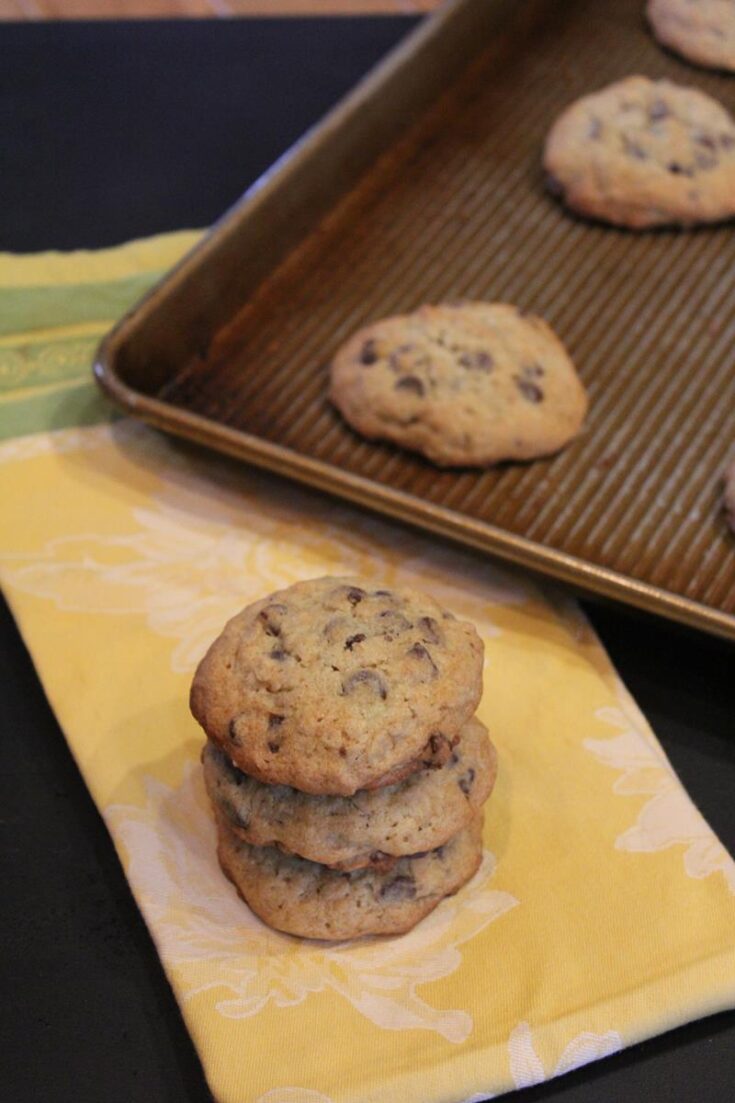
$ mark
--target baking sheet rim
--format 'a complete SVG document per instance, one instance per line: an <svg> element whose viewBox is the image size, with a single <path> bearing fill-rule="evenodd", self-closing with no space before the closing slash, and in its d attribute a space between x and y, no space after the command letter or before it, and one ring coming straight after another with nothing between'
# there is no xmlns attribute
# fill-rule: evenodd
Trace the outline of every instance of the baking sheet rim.
<svg viewBox="0 0 735 1103"><path fill-rule="evenodd" d="M735 640L735 617L667 591L482 522L471 520L454 511L428 503L402 491L382 486L367 478L336 469L332 465L227 426L137 392L122 382L111 367L115 345L126 328L123 322L101 342L93 369L100 386L118 406L160 429L262 467L383 514L447 538L572 585L730 640Z"/></svg>

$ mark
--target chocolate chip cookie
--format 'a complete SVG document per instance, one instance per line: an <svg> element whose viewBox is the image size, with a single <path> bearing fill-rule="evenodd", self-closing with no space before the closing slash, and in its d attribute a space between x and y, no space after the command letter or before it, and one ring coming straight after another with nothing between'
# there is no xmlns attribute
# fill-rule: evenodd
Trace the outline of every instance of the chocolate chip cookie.
<svg viewBox="0 0 735 1103"><path fill-rule="evenodd" d="M336 869L351 870L369 866L387 871L400 857L437 848L468 824L492 792L497 772L497 755L484 726L474 718L465 726L448 762L439 769L423 768L397 785L359 791L352 797L312 796L282 785L265 785L239 771L216 745L208 741L202 756L205 782L212 804L236 836L253 845L276 845L286 851Z"/></svg>
<svg viewBox="0 0 735 1103"><path fill-rule="evenodd" d="M688 226L731 219L735 214L735 121L720 103L700 91L635 75L580 99L567 108L552 127L546 142L544 161L550 187L573 211L633 229L670 225Z"/></svg>
<svg viewBox="0 0 735 1103"><path fill-rule="evenodd" d="M565 348L545 322L508 304L470 303L426 305L411 314L383 319L360 330L337 351L331 366L331 398L346 420L367 438L388 440L417 451L440 466L484 466L504 460L526 460L556 452L571 440L582 426L587 406L586 394Z"/></svg>
<svg viewBox="0 0 735 1103"><path fill-rule="evenodd" d="M471 823L445 845L426 854L402 859L387 873L371 869L343 872L284 853L276 847L254 847L238 838L222 820L218 822L218 855L221 867L250 908L265 922L276 929L296 936L332 940L348 939L370 934L400 934L410 929L445 897L454 893L477 872L482 856L482 814L477 814Z"/></svg>
<svg viewBox="0 0 735 1103"><path fill-rule="evenodd" d="M661 44L674 50L689 60L706 67L735 70L735 3L731 0L648 0L647 15L655 36Z"/></svg>
<svg viewBox="0 0 735 1103"><path fill-rule="evenodd" d="M473 714L481 696L483 645L473 626L459 620L427 596L352 579L330 577L298 583L246 608L229 622L198 667L191 689L191 710L208 735L241 770L263 782L287 785L311 794L350 795L361 789L393 784L425 764L447 762L461 730Z"/></svg>

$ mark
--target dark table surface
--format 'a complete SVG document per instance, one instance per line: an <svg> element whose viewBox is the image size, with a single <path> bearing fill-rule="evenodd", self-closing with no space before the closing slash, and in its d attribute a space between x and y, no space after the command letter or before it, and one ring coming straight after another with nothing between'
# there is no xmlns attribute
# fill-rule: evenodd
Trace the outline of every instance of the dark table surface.
<svg viewBox="0 0 735 1103"><path fill-rule="evenodd" d="M414 23L411 19L377 18L100 24L0 24L0 146L4 153L0 182L0 249L16 251L106 246L150 233L209 224ZM210 1098L197 1058L99 815L83 785L9 613L3 605L0 620L4 670L2 756L0 775L0 917L2 1001L0 1036L1 1098L49 1103L132 1103L145 1100L202 1101ZM735 848L735 650L732 646L622 609L586 602L586 610L694 799L732 853ZM730 1103L735 1097L735 1012L687 1026L521 1095L524 1100Z"/></svg>

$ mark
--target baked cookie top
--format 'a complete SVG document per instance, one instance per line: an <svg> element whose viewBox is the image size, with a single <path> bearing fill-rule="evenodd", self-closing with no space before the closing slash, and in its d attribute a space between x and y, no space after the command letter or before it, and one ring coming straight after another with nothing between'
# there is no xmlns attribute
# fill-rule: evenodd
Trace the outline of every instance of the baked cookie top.
<svg viewBox="0 0 735 1103"><path fill-rule="evenodd" d="M484 725L472 718L461 731L461 738L442 768L422 768L399 784L368 791L360 790L351 797L309 795L282 785L265 785L239 771L213 742L208 742L202 756L206 787L214 807L238 837L256 846L278 845L281 849L333 868L348 870L370 866L387 871L400 857L437 848L466 826L490 795L497 775L497 756Z"/></svg>
<svg viewBox="0 0 735 1103"><path fill-rule="evenodd" d="M567 108L553 125L546 140L544 163L551 190L559 194L569 207L583 214L636 229L654 226L681 225L721 221L735 216L735 121L720 103L696 89L678 86L666 80L654 81L635 75L584 97Z"/></svg>
<svg viewBox="0 0 735 1103"><path fill-rule="evenodd" d="M276 929L297 936L332 940L348 939L370 934L400 934L411 928L446 896L455 892L476 872L482 857L482 813L444 846L421 856L403 858L387 873L372 869L342 872L284 853L276 847L254 847L238 838L222 820L218 822L218 857L223 870L250 908L264 921Z"/></svg>
<svg viewBox="0 0 735 1103"><path fill-rule="evenodd" d="M380 320L358 331L338 350L331 366L331 399L351 425L367 437L386 439L421 453L438 465L487 465L507 459L523 460L553 453L565 445L581 428L587 406L586 394L563 345L543 319L524 314L513 305L476 302L423 306L414 313Z"/></svg>
<svg viewBox="0 0 735 1103"><path fill-rule="evenodd" d="M695 63L709 67L735 70L735 3L731 0L648 0L647 13L654 34L659 41Z"/></svg>
<svg viewBox="0 0 735 1103"><path fill-rule="evenodd" d="M355 579L326 577L296 584L246 608L227 624L196 670L191 691L191 710L210 738L220 745L240 769L264 782L285 784L309 793L352 795L356 790L396 782L426 761L446 761L459 733L476 709L482 690L483 645L473 626L457 619L428 596Z"/></svg>

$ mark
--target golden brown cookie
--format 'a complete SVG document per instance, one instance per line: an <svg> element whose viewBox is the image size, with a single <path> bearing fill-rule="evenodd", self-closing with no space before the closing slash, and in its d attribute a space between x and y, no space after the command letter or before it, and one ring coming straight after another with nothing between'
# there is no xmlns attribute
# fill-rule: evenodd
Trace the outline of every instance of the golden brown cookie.
<svg viewBox="0 0 735 1103"><path fill-rule="evenodd" d="M281 931L302 937L336 940L349 939L370 934L401 934L410 929L445 897L456 892L478 869L482 855L482 814L477 814L472 822L445 845L424 855L402 859L387 873L368 868L350 872L342 872L284 853L276 847L254 847L238 838L222 820L218 822L218 857L223 870L248 905L264 922Z"/></svg>
<svg viewBox="0 0 735 1103"><path fill-rule="evenodd" d="M633 229L670 225L688 226L731 219L735 214L735 121L720 103L696 89L634 75L579 100L566 109L551 128L545 145L544 162L550 187L573 211Z"/></svg>
<svg viewBox="0 0 735 1103"><path fill-rule="evenodd" d="M647 15L655 36L661 44L670 48L689 60L706 67L735 70L735 5L732 0L648 0Z"/></svg>
<svg viewBox="0 0 735 1103"><path fill-rule="evenodd" d="M206 787L214 808L238 837L254 846L277 845L283 850L336 869L349 870L370 866L386 871L401 857L437 848L467 825L491 794L497 772L497 755L483 724L472 718L463 730L448 762L440 768L422 768L397 785L356 792L353 797L308 795L283 785L265 785L239 771L213 742L208 742L202 756Z"/></svg>
<svg viewBox="0 0 735 1103"><path fill-rule="evenodd" d="M506 304L471 302L423 306L411 314L383 319L360 330L338 350L331 366L331 399L348 422L367 438L388 440L421 453L440 466L484 466L504 460L525 460L554 453L568 443L581 428L587 408L586 393L562 344L545 322Z"/></svg>
<svg viewBox="0 0 735 1103"><path fill-rule="evenodd" d="M246 608L229 622L198 667L191 690L191 710L208 735L241 770L259 780L317 794L350 795L358 790L394 783L428 762L445 763L461 730L476 710L482 690L483 645L473 626L454 617L426 595L358 580L329 577L298 583Z"/></svg>

